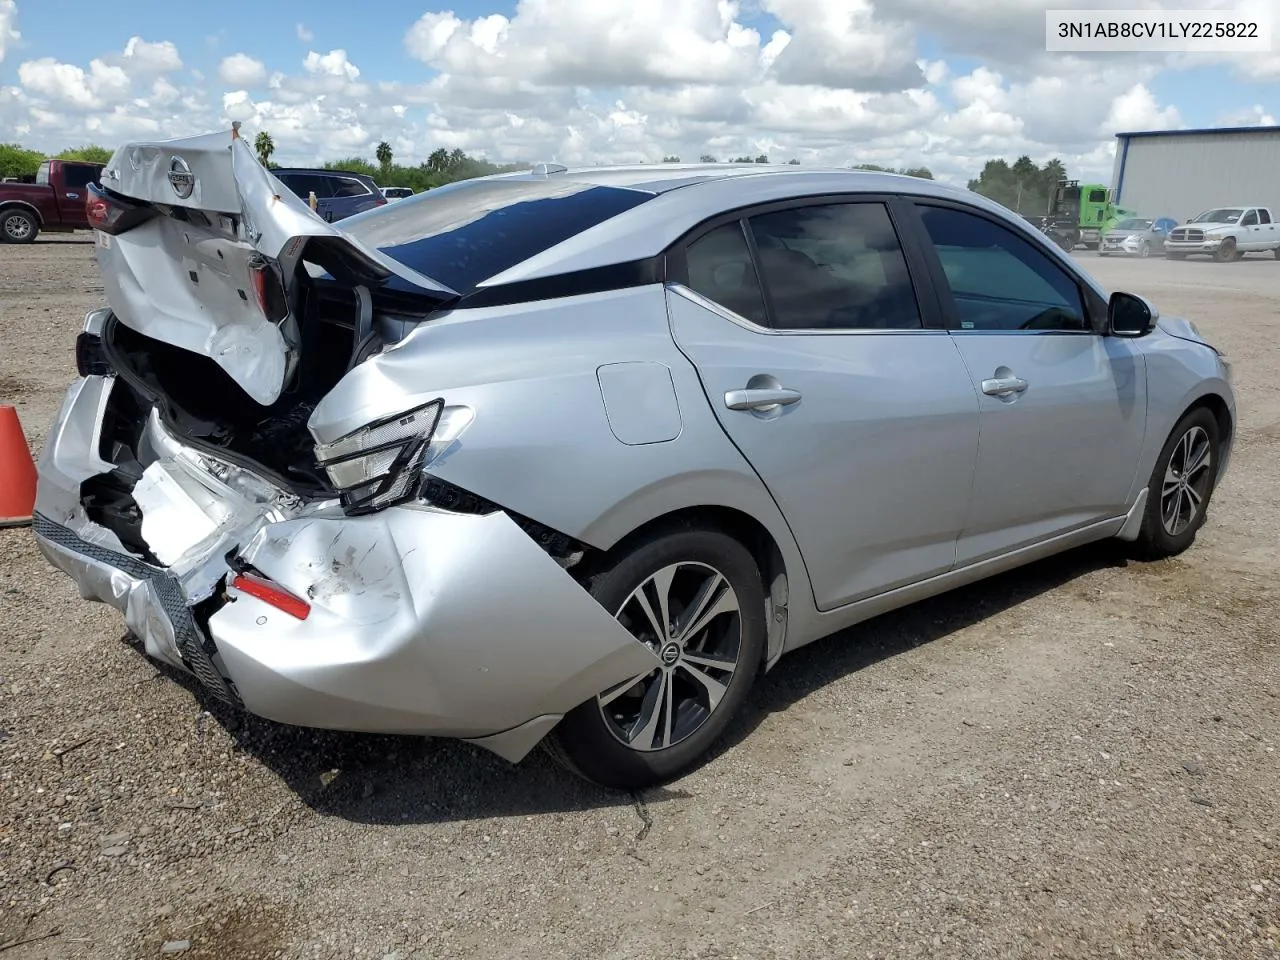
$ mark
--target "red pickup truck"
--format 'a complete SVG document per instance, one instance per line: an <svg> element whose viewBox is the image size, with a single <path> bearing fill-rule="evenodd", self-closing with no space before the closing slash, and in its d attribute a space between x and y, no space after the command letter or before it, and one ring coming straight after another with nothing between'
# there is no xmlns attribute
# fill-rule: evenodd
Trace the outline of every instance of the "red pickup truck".
<svg viewBox="0 0 1280 960"><path fill-rule="evenodd" d="M97 181L105 164L52 159L42 162L34 183L0 183L0 242L27 243L33 241L40 231L63 232L89 228L85 205L88 184Z"/></svg>

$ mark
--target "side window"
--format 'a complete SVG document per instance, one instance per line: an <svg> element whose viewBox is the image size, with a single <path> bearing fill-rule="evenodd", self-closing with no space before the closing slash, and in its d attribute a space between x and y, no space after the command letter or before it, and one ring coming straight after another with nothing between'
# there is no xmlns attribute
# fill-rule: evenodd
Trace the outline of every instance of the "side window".
<svg viewBox="0 0 1280 960"><path fill-rule="evenodd" d="M992 330L1090 330L1080 290L1074 280L1047 256L1012 231L982 217L950 208L919 206L921 218L937 252L957 306L961 329Z"/></svg>
<svg viewBox="0 0 1280 960"><path fill-rule="evenodd" d="M734 221L713 229L689 245L686 252L689 287L703 296L761 326L767 323L766 310L755 267L752 261L741 223Z"/></svg>
<svg viewBox="0 0 1280 960"><path fill-rule="evenodd" d="M1092 190L1089 195L1088 202L1093 203L1103 203L1106 199L1106 195L1104 190Z"/></svg>
<svg viewBox="0 0 1280 960"><path fill-rule="evenodd" d="M1257 210L1249 209L1240 221L1240 226L1248 226L1257 225L1259 221Z"/></svg>
<svg viewBox="0 0 1280 960"><path fill-rule="evenodd" d="M1264 209L1260 209L1257 211L1260 224L1270 224L1272 221L1268 210Z"/></svg>
<svg viewBox="0 0 1280 960"><path fill-rule="evenodd" d="M348 178L332 178L332 196L336 198L345 198L358 197L370 195L370 191L359 181Z"/></svg>
<svg viewBox="0 0 1280 960"><path fill-rule="evenodd" d="M39 185L48 185L50 182L51 164L47 161L41 163L36 174L35 183Z"/></svg>
<svg viewBox="0 0 1280 960"><path fill-rule="evenodd" d="M904 255L886 207L881 203L853 202L799 207L755 216L748 221L757 246L761 276L771 304L773 325L779 329L917 329L924 326Z"/></svg>
<svg viewBox="0 0 1280 960"><path fill-rule="evenodd" d="M67 188L82 188L95 181L97 177L97 168L89 165L73 164L67 164L62 167L64 183Z"/></svg>

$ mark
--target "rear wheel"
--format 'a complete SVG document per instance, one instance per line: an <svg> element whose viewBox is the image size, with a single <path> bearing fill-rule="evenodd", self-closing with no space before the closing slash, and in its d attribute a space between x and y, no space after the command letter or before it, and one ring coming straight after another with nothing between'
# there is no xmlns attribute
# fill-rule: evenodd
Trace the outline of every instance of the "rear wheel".
<svg viewBox="0 0 1280 960"><path fill-rule="evenodd" d="M1184 416L1171 433L1157 461L1148 485L1148 496L1141 532L1133 545L1135 555L1142 559L1161 559L1181 553L1192 544L1205 519L1217 477L1220 430L1216 419L1205 407L1198 407Z"/></svg>
<svg viewBox="0 0 1280 960"><path fill-rule="evenodd" d="M8 209L0 213L0 238L9 243L28 243L34 240L39 231L39 223L34 214L22 209Z"/></svg>
<svg viewBox="0 0 1280 960"><path fill-rule="evenodd" d="M575 772L603 786L635 790L669 780L696 765L720 737L745 700L763 661L766 638L765 598L760 574L751 553L738 541L716 530L693 528L661 534L636 545L592 579L589 588L593 596L658 657L659 664L643 674L622 681L566 715L546 744L555 757Z"/></svg>

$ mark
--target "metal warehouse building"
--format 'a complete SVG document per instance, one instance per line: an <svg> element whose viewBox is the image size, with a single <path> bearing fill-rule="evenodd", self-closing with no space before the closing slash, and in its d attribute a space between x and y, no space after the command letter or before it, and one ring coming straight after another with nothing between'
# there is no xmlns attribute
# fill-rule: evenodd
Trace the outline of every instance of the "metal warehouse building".
<svg viewBox="0 0 1280 960"><path fill-rule="evenodd" d="M1119 133L1112 184L1116 204L1146 217L1172 216L1181 222L1205 210L1221 205L1256 205L1269 207L1274 216L1280 209L1280 125L1210 129Z"/></svg>

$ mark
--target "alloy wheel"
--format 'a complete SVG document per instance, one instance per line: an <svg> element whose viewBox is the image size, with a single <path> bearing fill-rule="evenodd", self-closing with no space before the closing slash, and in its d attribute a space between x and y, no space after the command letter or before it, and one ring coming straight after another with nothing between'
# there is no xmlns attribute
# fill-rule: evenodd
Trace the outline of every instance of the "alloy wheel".
<svg viewBox="0 0 1280 960"><path fill-rule="evenodd" d="M609 733L632 750L650 752L668 748L688 738L706 723L721 702L740 663L742 640L739 600L727 578L712 566L698 562L684 562L667 565L647 578L628 597L614 615L637 639L652 648L662 663L656 668L611 687L596 698Z"/></svg>
<svg viewBox="0 0 1280 960"><path fill-rule="evenodd" d="M4 233L10 238L16 241L20 241L25 240L30 233L31 229L30 221L26 217L18 215L13 215L6 218L4 222Z"/></svg>
<svg viewBox="0 0 1280 960"><path fill-rule="evenodd" d="M1210 437L1203 427L1196 425L1187 430L1176 444L1167 464L1161 494L1161 519L1165 532L1171 536L1178 536L1196 520L1206 499L1211 478L1212 454Z"/></svg>

